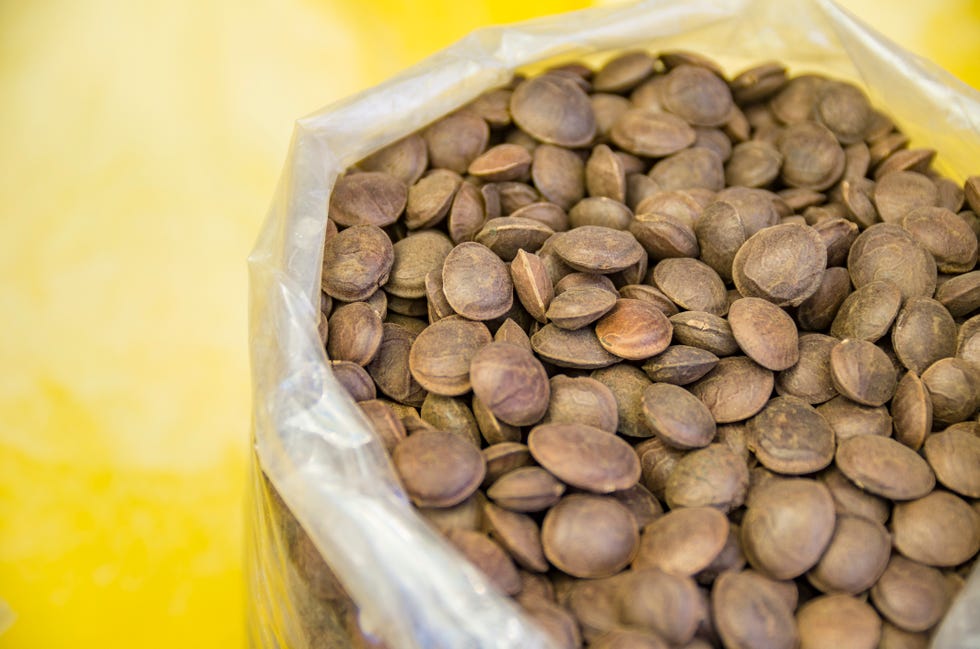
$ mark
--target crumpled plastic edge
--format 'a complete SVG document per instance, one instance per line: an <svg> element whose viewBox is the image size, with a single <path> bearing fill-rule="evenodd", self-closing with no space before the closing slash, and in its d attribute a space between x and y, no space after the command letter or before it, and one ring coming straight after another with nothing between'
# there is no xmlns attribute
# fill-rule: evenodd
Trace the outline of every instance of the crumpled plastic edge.
<svg viewBox="0 0 980 649"><path fill-rule="evenodd" d="M796 73L809 68L864 82L874 102L887 108L906 132L942 152L938 166L961 179L980 158L980 95L935 66L904 51L828 0L788 3L775 1L649 0L625 6L578 11L501 28L481 29L385 83L298 120L285 167L266 222L250 258L250 344L253 384L253 439L262 468L361 609L361 625L396 648L471 647L545 647L548 641L518 613L517 607L500 596L410 509L383 451L358 410L330 374L316 330L320 264L328 197L337 174L357 160L508 80L514 70L539 61L578 57L629 47L693 49L712 55L732 69L767 59L783 59ZM964 605L980 597L980 580L975 572L936 639L935 649L978 646L980 633Z"/></svg>

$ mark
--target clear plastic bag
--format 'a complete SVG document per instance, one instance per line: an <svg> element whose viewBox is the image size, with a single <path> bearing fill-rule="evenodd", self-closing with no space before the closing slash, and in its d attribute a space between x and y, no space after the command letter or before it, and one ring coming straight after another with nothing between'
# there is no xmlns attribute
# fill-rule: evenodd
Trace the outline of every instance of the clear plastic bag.
<svg viewBox="0 0 980 649"><path fill-rule="evenodd" d="M545 647L548 642L510 601L494 593L485 580L417 516L402 493L384 452L360 412L331 375L317 331L320 268L328 197L336 177L349 165L498 85L506 83L514 72L575 59L598 63L622 48L689 49L714 57L731 73L765 60L781 60L794 72L817 71L858 82L914 141L938 149L937 169L959 180L977 170L980 159L980 95L935 66L897 47L827 0L784 2L780 0L650 0L625 6L581 11L510 26L480 30L383 84L298 121L286 165L265 225L251 257L250 347L252 359L255 457L249 515L250 638L257 649L370 646L372 635L394 649L452 647ZM980 621L969 613L980 610L980 574L975 570L933 642L936 649L980 646ZM339 582L312 580L322 554Z"/></svg>

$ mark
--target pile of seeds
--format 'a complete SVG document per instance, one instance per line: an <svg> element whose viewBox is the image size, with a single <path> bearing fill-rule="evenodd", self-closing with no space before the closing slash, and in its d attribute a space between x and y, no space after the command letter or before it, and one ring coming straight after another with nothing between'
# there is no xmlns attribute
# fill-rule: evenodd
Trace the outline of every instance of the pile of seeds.
<svg viewBox="0 0 980 649"><path fill-rule="evenodd" d="M334 373L383 439L407 493L423 516L563 646L665 648L924 647L975 562L980 543L980 271L976 271L980 176L959 184L933 171L934 150L916 147L852 84L816 75L789 77L783 65L767 62L728 79L716 63L690 52L634 52L616 57L597 71L572 63L496 90L364 160L338 180L331 197L323 263L321 332Z"/></svg>

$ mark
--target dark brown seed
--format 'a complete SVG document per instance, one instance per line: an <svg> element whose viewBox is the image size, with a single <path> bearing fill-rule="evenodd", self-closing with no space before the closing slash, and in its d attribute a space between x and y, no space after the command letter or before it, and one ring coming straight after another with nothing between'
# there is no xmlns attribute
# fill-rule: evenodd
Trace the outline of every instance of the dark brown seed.
<svg viewBox="0 0 980 649"><path fill-rule="evenodd" d="M396 470L413 502L418 506L447 507L458 504L474 493L483 480L486 468L484 459L479 450L460 437L451 433L439 431L421 431L408 436L396 446L392 459Z"/></svg>
<svg viewBox="0 0 980 649"><path fill-rule="evenodd" d="M745 420L762 410L772 392L774 381L772 372L758 365L746 357L732 357L721 359L715 368L690 387L691 392L706 404L717 423L729 423Z"/></svg>
<svg viewBox="0 0 980 649"><path fill-rule="evenodd" d="M733 260L733 276L736 287L743 296L764 298L779 306L797 306L819 289L826 265L826 248L820 235L811 227L797 224L784 224L763 229L750 237L739 249Z"/></svg>
<svg viewBox="0 0 980 649"><path fill-rule="evenodd" d="M931 254L897 224L879 223L868 228L856 238L848 255L847 265L854 287L859 288L875 280L889 280L897 285L906 299L913 296L931 297L935 291L937 270L935 261Z"/></svg>
<svg viewBox="0 0 980 649"><path fill-rule="evenodd" d="M728 306L725 286L720 276L710 267L699 260L687 258L674 258L661 260L653 269L653 279L657 287L676 304L685 310L704 311L717 315L725 315Z"/></svg>
<svg viewBox="0 0 980 649"><path fill-rule="evenodd" d="M329 328L332 334L327 344L327 353L332 360L344 360L353 362L363 366L370 362L380 347L382 336L382 320L374 309L365 302L353 302L339 307L330 315Z"/></svg>
<svg viewBox="0 0 980 649"><path fill-rule="evenodd" d="M702 147L693 147L680 151L657 162L648 174L665 191L703 188L712 191L721 191L725 186L725 173L722 159L713 150Z"/></svg>
<svg viewBox="0 0 980 649"><path fill-rule="evenodd" d="M545 314L554 296L554 288L550 277L544 264L538 256L520 249L509 267L514 287L521 302L530 315L540 322L547 322Z"/></svg>
<svg viewBox="0 0 980 649"><path fill-rule="evenodd" d="M834 387L844 396L863 405L880 406L893 397L897 384L897 374L892 362L881 348L867 341L850 339L839 343L830 351L830 369Z"/></svg>
<svg viewBox="0 0 980 649"><path fill-rule="evenodd" d="M635 552L639 537L635 521L627 508L611 497L575 494L564 498L546 514L542 527L542 542L545 554L551 564L566 573L579 578L598 578L614 575L629 563ZM602 529L604 534L595 534L595 529Z"/></svg>
<svg viewBox="0 0 980 649"><path fill-rule="evenodd" d="M909 232L935 258L939 272L946 273L960 273L972 271L977 261L977 237L966 222L954 212L942 207L918 207L906 213L901 222L903 228Z"/></svg>
<svg viewBox="0 0 980 649"><path fill-rule="evenodd" d="M665 492L665 499L671 509L706 506L712 507L727 513L741 506L744 502L749 483L749 472L746 462L725 444L715 443L688 453L678 461L667 482Z"/></svg>
<svg viewBox="0 0 980 649"><path fill-rule="evenodd" d="M363 225L368 224L382 227L395 222L406 207L408 189L402 181L391 175L381 172L365 172L347 175L338 179L330 196L328 215L333 222L343 226Z"/></svg>
<svg viewBox="0 0 980 649"><path fill-rule="evenodd" d="M935 485L935 477L925 460L914 451L891 438L874 435L861 435L839 442L835 462L840 471L858 486L872 493L894 500L909 500L922 497L930 492Z"/></svg>
<svg viewBox="0 0 980 649"><path fill-rule="evenodd" d="M387 282L394 260L393 244L383 230L373 225L357 225L346 229L332 237L326 242L323 257L321 286L324 293L334 298L345 301L367 300L379 287Z"/></svg>
<svg viewBox="0 0 980 649"><path fill-rule="evenodd" d="M928 391L933 407L934 421L949 424L960 422L970 417L976 411L980 397L980 377L976 366L960 358L943 358L932 365L920 376Z"/></svg>
<svg viewBox="0 0 980 649"><path fill-rule="evenodd" d="M613 125L609 134L612 141L619 147L638 156L655 157L662 157L670 155L690 146L696 139L695 131L684 120L669 113L657 112L642 108L633 108L624 112Z"/></svg>
<svg viewBox="0 0 980 649"><path fill-rule="evenodd" d="M513 212L511 216L517 218L524 218L536 221L557 232L569 229L569 217L560 207L550 202L538 201L524 206Z"/></svg>
<svg viewBox="0 0 980 649"><path fill-rule="evenodd" d="M492 127L501 127L508 126L511 122L509 111L509 103L512 90L504 88L500 88L484 92L467 106L468 110L480 116Z"/></svg>
<svg viewBox="0 0 980 649"><path fill-rule="evenodd" d="M792 610L773 588L764 585L770 580L750 571L724 573L717 578L711 592L711 610L714 627L726 647L762 649L792 649L798 646L799 638Z"/></svg>
<svg viewBox="0 0 980 649"><path fill-rule="evenodd" d="M850 338L875 342L884 336L889 330L898 313L902 303L902 294L898 286L889 280L869 282L848 295L841 305L830 327L830 335L840 339Z"/></svg>
<svg viewBox="0 0 980 649"><path fill-rule="evenodd" d="M799 361L789 368L778 373L775 378L775 389L778 394L797 397L812 405L824 403L837 395L830 373L829 356L831 350L838 342L837 338L815 333L808 333L799 336Z"/></svg>
<svg viewBox="0 0 980 649"><path fill-rule="evenodd" d="M687 507L672 510L644 528L637 553L632 565L634 570L656 568L675 575L692 576L707 568L722 552L729 535L729 522L723 513L712 507Z"/></svg>
<svg viewBox="0 0 980 649"><path fill-rule="evenodd" d="M878 580L886 568L891 553L891 538L886 528L878 521L855 515L838 514L835 529L829 545L820 560L807 574L807 579L822 592L841 592L857 595L871 588Z"/></svg>
<svg viewBox="0 0 980 649"><path fill-rule="evenodd" d="M980 549L980 514L962 499L950 493L937 490L919 499L898 503L894 507L890 525L895 549L906 557L924 564L939 567L951 567L959 565L974 557Z"/></svg>
<svg viewBox="0 0 980 649"><path fill-rule="evenodd" d="M556 366L580 369L597 369L617 363L620 359L602 347L594 331L590 328L586 327L572 331L559 328L549 323L531 336L532 348L541 358Z"/></svg>
<svg viewBox="0 0 980 649"><path fill-rule="evenodd" d="M826 467L834 460L835 442L833 429L815 409L803 400L790 396L782 396L771 400L760 413L748 421L748 446L762 465L771 470L782 474L797 475L813 473Z"/></svg>
<svg viewBox="0 0 980 649"><path fill-rule="evenodd" d="M782 309L768 301L759 298L746 297L737 300L731 304L728 319L731 326L733 335L743 351L758 364L768 369L776 371L784 370L794 365L799 359L799 344L796 326L792 318Z"/></svg>
<svg viewBox="0 0 980 649"><path fill-rule="evenodd" d="M629 284L620 287L619 292L620 297L625 298L642 300L648 302L656 307L669 317L678 314L678 308L659 290L651 286L644 284Z"/></svg>
<svg viewBox="0 0 980 649"><path fill-rule="evenodd" d="M803 574L817 563L829 544L834 529L836 517L833 500L828 489L820 482L803 478L780 478L762 487L749 504L741 525L741 542L748 561L757 569L777 579L791 579Z"/></svg>
<svg viewBox="0 0 980 649"><path fill-rule="evenodd" d="M956 493L969 498L980 498L980 473L977 469L980 464L980 437L967 431L955 430L951 427L945 431L932 434L925 440L924 455L936 475L939 482Z"/></svg>
<svg viewBox="0 0 980 649"><path fill-rule="evenodd" d="M357 364L349 361L331 361L330 365L333 375L355 402L360 402L375 399L377 395L376 388L372 378L364 368Z"/></svg>
<svg viewBox="0 0 980 649"><path fill-rule="evenodd" d="M683 449L700 448L709 444L715 435L715 422L708 407L697 397L682 387L667 383L655 383L645 389L642 400L643 412L649 427L662 439L671 446Z"/></svg>
<svg viewBox="0 0 980 649"><path fill-rule="evenodd" d="M783 155L782 179L789 186L821 191L830 187L839 180L844 171L845 161L845 154L833 133L822 125L814 122L804 121L787 127L780 135L777 144L779 151Z"/></svg>
<svg viewBox="0 0 980 649"><path fill-rule="evenodd" d="M433 393L446 396L458 396L470 391L470 363L479 350L492 342L492 337L485 324L456 316L451 316L438 321L425 328L414 340L409 357L409 366L413 376L423 388Z"/></svg>
<svg viewBox="0 0 980 649"><path fill-rule="evenodd" d="M535 253L554 232L549 226L533 219L524 217L509 216L491 219L486 222L481 230L475 236L475 241L487 247L504 261L511 261L521 249Z"/></svg>
<svg viewBox="0 0 980 649"><path fill-rule="evenodd" d="M891 341L897 357L906 368L920 374L939 359L955 355L957 328L952 316L941 303L927 297L912 297L907 300L896 318L892 331Z"/></svg>
<svg viewBox="0 0 980 649"><path fill-rule="evenodd" d="M932 402L926 386L915 372L910 371L906 373L898 383L891 405L891 413L893 418L895 439L914 450L919 450L932 428Z"/></svg>
<svg viewBox="0 0 980 649"><path fill-rule="evenodd" d="M631 233L598 226L584 226L562 234L555 240L554 249L564 262L576 270L606 274L623 270L638 262L646 253Z"/></svg>
<svg viewBox="0 0 980 649"><path fill-rule="evenodd" d="M717 356L705 350L685 345L674 345L669 347L662 353L651 358L642 367L651 380L678 385L686 385L699 379L716 366L719 360Z"/></svg>
<svg viewBox="0 0 980 649"><path fill-rule="evenodd" d="M619 594L620 618L625 625L642 629L672 646L678 646L691 640L706 612L702 596L694 580L687 576L676 575L654 568L632 571L621 586Z"/></svg>
<svg viewBox="0 0 980 649"><path fill-rule="evenodd" d="M875 521L882 524L886 522L890 514L891 507L889 501L868 492L859 487L841 473L837 467L832 465L818 475L819 479L831 492L838 515L852 515Z"/></svg>
<svg viewBox="0 0 980 649"><path fill-rule="evenodd" d="M653 260L681 257L697 257L699 253L698 241L694 231L690 226L675 217L665 214L652 212L638 214L630 223L628 229L637 239Z"/></svg>
<svg viewBox="0 0 980 649"><path fill-rule="evenodd" d="M871 600L883 617L898 627L907 631L924 631L929 629L941 619L949 607L950 600L943 576L939 570L905 558L894 553L883 575L870 591Z"/></svg>
<svg viewBox="0 0 980 649"><path fill-rule="evenodd" d="M534 459L556 477L571 486L597 493L608 493L629 488L638 482L641 473L639 460L632 447L619 437L585 424L553 424L542 424L532 429L528 437L528 446Z"/></svg>
<svg viewBox="0 0 980 649"><path fill-rule="evenodd" d="M595 116L587 94L573 80L552 74L546 74L524 80L515 88L510 101L510 111L514 122L524 130L542 142L567 147L580 147L591 143L596 131Z"/></svg>
<svg viewBox="0 0 980 649"><path fill-rule="evenodd" d="M851 292L850 277L845 267L830 267L825 270L819 287L816 292L800 304L796 313L796 318L801 329L811 331L818 331L830 328L841 306Z"/></svg>
<svg viewBox="0 0 980 649"><path fill-rule="evenodd" d="M949 278L937 287L935 297L949 312L953 317L964 317L980 309L980 271L974 271Z"/></svg>
<svg viewBox="0 0 980 649"><path fill-rule="evenodd" d="M447 256L453 248L451 240L441 232L433 230L424 230L412 234L394 244L394 264L392 265L388 281L383 288L392 296L413 299L425 297L425 278L428 273L434 271L438 272Z"/></svg>
<svg viewBox="0 0 980 649"><path fill-rule="evenodd" d="M503 475L521 467L528 466L533 462L526 445L516 442L502 442L489 445L481 451L484 456L487 468L483 486L488 487L494 483Z"/></svg>
<svg viewBox="0 0 980 649"><path fill-rule="evenodd" d="M802 647L834 647L847 646L856 649L876 649L880 638L882 621L871 605L851 595L836 593L822 596L812 599L801 606L796 615L797 624Z"/></svg>
<svg viewBox="0 0 980 649"><path fill-rule="evenodd" d="M868 227L880 220L872 198L874 189L874 183L866 178L843 179L840 184L841 199L847 211L848 217L857 225Z"/></svg>
<svg viewBox="0 0 980 649"><path fill-rule="evenodd" d="M739 348L734 338L728 321L719 316L701 311L683 311L669 318L674 329L674 340L679 343L704 349L717 356L729 356L738 352Z"/></svg>
<svg viewBox="0 0 980 649"><path fill-rule="evenodd" d="M492 413L503 422L516 426L530 425L541 419L547 409L550 396L550 388L544 367L530 351L507 343L494 343L485 345L473 354L469 369L473 392Z"/></svg>
<svg viewBox="0 0 980 649"><path fill-rule="evenodd" d="M615 492L610 494L630 510L634 517L640 530L663 515L663 507L654 495L642 484L638 483L629 489Z"/></svg>
<svg viewBox="0 0 980 649"><path fill-rule="evenodd" d="M652 382L637 368L629 364L619 363L609 367L595 370L592 374L592 378L598 381L610 390L616 401L618 424L618 431L625 435L639 438L652 436L653 432L649 430L642 412L642 396L645 389Z"/></svg>
<svg viewBox="0 0 980 649"><path fill-rule="evenodd" d="M822 88L814 107L815 117L830 130L842 144L853 144L863 140L873 118L873 110L864 92L854 85L843 82L834 82L826 85Z"/></svg>
<svg viewBox="0 0 980 649"><path fill-rule="evenodd" d="M415 336L405 327L389 323L384 323L381 346L371 363L365 367L379 389L393 400L406 405L421 406L425 396L425 390L413 377L409 368L409 355Z"/></svg>
<svg viewBox="0 0 980 649"><path fill-rule="evenodd" d="M758 140L751 140L736 145L732 150L731 156L724 168L726 184L734 186L757 187L767 187L778 178L783 161L783 154L771 143Z"/></svg>
<svg viewBox="0 0 980 649"><path fill-rule="evenodd" d="M384 172L397 178L406 185L414 184L423 174L428 164L428 157L426 143L420 134L412 134L383 148L360 161L358 165L362 170Z"/></svg>
<svg viewBox="0 0 980 649"><path fill-rule="evenodd" d="M938 190L930 178L921 174L910 171L898 171L887 175L879 180L874 187L874 199L877 210L884 222L889 223L900 223L908 213L912 212L915 208L937 206L939 199Z"/></svg>
<svg viewBox="0 0 980 649"><path fill-rule="evenodd" d="M419 229L432 227L438 224L448 215L456 194L462 184L462 177L455 172L445 169L434 169L408 189L408 197L406 209L405 225L410 229Z"/></svg>
<svg viewBox="0 0 980 649"><path fill-rule="evenodd" d="M535 185L543 196L565 210L569 209L585 195L585 180L584 163L580 157L567 149L548 144L543 144L534 150L531 174Z"/></svg>
<svg viewBox="0 0 980 649"><path fill-rule="evenodd" d="M814 74L807 74L793 77L769 103L770 108L777 119L785 124L793 124L809 119L820 92L829 80L822 76Z"/></svg>
<svg viewBox="0 0 980 649"><path fill-rule="evenodd" d="M589 287L567 289L552 300L546 313L546 320L565 330L578 330L596 321L610 311L617 303L616 293L611 293L604 288Z"/></svg>
<svg viewBox="0 0 980 649"><path fill-rule="evenodd" d="M595 329L599 342L606 350L622 358L633 360L642 360L658 354L669 345L672 335L672 325L664 313L646 301L622 298L615 302L614 307L598 320Z"/></svg>
<svg viewBox="0 0 980 649"><path fill-rule="evenodd" d="M550 378L551 396L547 410L541 423L583 423L614 434L618 427L617 403L615 397L608 387L593 378L557 375Z"/></svg>
<svg viewBox="0 0 980 649"><path fill-rule="evenodd" d="M538 525L533 519L526 515L506 510L487 502L484 506L484 515L491 537L501 545L521 567L536 572L547 572L548 564L543 552Z"/></svg>
<svg viewBox="0 0 980 649"><path fill-rule="evenodd" d="M497 479L487 491L487 496L500 506L513 511L524 512L533 512L547 509L557 503L565 491L565 486L546 470L535 466L527 466L514 469Z"/></svg>
<svg viewBox="0 0 980 649"><path fill-rule="evenodd" d="M442 266L443 290L447 301L456 312L467 318L478 320L489 320L504 315L513 305L513 284L508 269L501 259L485 246L475 242L464 242L455 247L448 253Z"/></svg>
<svg viewBox="0 0 980 649"><path fill-rule="evenodd" d="M744 225L736 207L731 203L717 200L705 208L694 229L699 247L701 260L717 272L722 279L728 280L732 279L732 264L737 252L745 242L747 236Z"/></svg>
<svg viewBox="0 0 980 649"><path fill-rule="evenodd" d="M398 443L406 437L406 429L392 408L380 400L366 400L358 403L387 452L390 454Z"/></svg>
<svg viewBox="0 0 980 649"><path fill-rule="evenodd" d="M817 408L820 413L831 425L835 432L835 436L838 442L859 435L871 435L890 436L892 428L892 420L887 409L883 406L873 407L862 405L841 396L837 396Z"/></svg>
<svg viewBox="0 0 980 649"><path fill-rule="evenodd" d="M697 126L721 126L727 122L734 107L732 96L727 84L717 75L702 67L691 65L681 65L672 69L666 76L663 88L662 100L666 109L682 118L690 124Z"/></svg>
<svg viewBox="0 0 980 649"><path fill-rule="evenodd" d="M430 392L426 397L420 410L421 419L435 429L456 434L469 441L479 448L481 444L481 438L479 428L471 409L463 400L440 395Z"/></svg>
<svg viewBox="0 0 980 649"><path fill-rule="evenodd" d="M500 545L480 532L465 530L455 529L449 531L446 535L447 539L460 551L467 560L478 568L500 592L506 595L515 595L520 591L521 583L519 574L511 559Z"/></svg>
<svg viewBox="0 0 980 649"><path fill-rule="evenodd" d="M590 649L667 649L668 645L658 635L642 631L621 628L608 631L597 637L589 644Z"/></svg>
<svg viewBox="0 0 980 649"><path fill-rule="evenodd" d="M470 163L485 150L489 137L489 126L477 113L464 109L440 119L422 133L427 145L430 167L445 169L460 174L465 173Z"/></svg>

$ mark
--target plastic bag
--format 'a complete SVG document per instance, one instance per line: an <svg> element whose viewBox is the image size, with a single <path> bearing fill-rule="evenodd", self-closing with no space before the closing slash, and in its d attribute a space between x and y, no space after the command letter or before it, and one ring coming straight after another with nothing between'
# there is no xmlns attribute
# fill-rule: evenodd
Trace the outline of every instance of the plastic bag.
<svg viewBox="0 0 980 649"><path fill-rule="evenodd" d="M298 121L289 156L267 221L251 257L250 347L252 356L255 459L252 484L248 565L251 592L249 616L252 647L361 647L357 626L394 648L548 646L543 636L415 514L399 487L386 456L360 412L330 374L317 330L320 267L328 196L337 175L354 162L476 97L484 90L506 83L514 72L575 59L597 64L621 48L686 49L707 54L722 63L730 74L771 58L787 64L792 72L817 71L854 81L865 87L873 103L887 111L914 141L938 149L937 169L961 181L980 162L980 95L937 67L900 49L827 0L788 3L780 0L651 0L621 7L586 10L500 28L482 29L385 83ZM980 646L980 622L969 613L980 609L980 574L975 570L933 642L936 649ZM303 575L323 554L340 583L312 583Z"/></svg>

